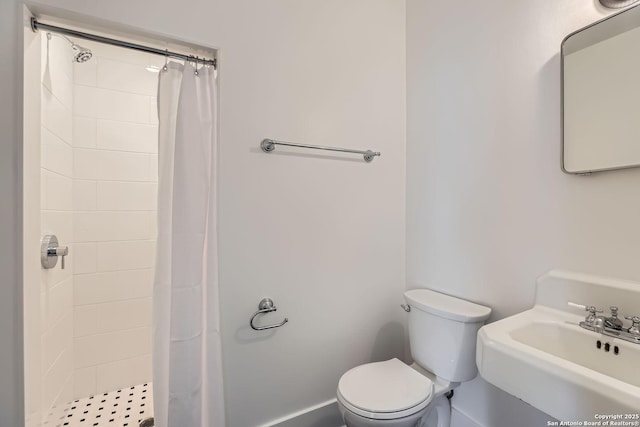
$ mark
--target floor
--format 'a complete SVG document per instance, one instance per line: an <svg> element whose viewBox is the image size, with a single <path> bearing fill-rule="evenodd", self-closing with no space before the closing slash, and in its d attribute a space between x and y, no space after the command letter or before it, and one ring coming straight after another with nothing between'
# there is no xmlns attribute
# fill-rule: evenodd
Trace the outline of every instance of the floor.
<svg viewBox="0 0 640 427"><path fill-rule="evenodd" d="M65 406L53 411L45 425L55 427L138 427L141 421L153 416L152 384L148 383L110 392L73 401Z"/></svg>

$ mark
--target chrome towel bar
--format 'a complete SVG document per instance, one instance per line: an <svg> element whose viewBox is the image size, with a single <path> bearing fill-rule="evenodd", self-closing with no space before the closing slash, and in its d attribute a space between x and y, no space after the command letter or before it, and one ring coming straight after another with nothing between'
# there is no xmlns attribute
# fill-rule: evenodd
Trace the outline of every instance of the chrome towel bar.
<svg viewBox="0 0 640 427"><path fill-rule="evenodd" d="M303 148L305 148L350 153L361 154L366 162L370 162L377 156L381 156L381 152L376 152L369 150L358 150L339 148L295 143L274 140L272 139L263 139L260 146L263 151L267 153L274 151L275 145L279 145Z"/></svg>
<svg viewBox="0 0 640 427"><path fill-rule="evenodd" d="M278 324L274 324L266 326L255 326L253 322L256 317L260 314L264 314L277 311L277 309L274 304L273 300L269 298L265 298L260 301L258 308L258 312L254 313L250 320L250 324L251 328L258 331L276 328L282 326L288 322L288 318L285 318L282 322Z"/></svg>

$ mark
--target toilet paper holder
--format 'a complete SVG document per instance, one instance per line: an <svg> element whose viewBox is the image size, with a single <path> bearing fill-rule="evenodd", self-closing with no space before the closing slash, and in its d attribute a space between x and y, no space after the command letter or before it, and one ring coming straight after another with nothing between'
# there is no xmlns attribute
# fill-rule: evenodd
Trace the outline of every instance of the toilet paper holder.
<svg viewBox="0 0 640 427"><path fill-rule="evenodd" d="M263 298L260 302L258 307L258 311L254 313L250 320L250 324L251 328L258 331L270 329L277 328L282 326L288 322L288 318L285 317L283 321L279 323L265 326L255 326L253 322L256 317L260 314L264 314L277 311L274 301L270 298Z"/></svg>

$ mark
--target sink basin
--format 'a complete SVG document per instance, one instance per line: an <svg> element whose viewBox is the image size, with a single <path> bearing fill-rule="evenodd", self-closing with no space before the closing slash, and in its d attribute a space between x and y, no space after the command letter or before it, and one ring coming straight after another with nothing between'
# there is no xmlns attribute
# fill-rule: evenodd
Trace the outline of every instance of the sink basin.
<svg viewBox="0 0 640 427"><path fill-rule="evenodd" d="M575 322L565 321L565 322L549 320L542 321L538 320L520 328L512 331L511 336L514 340L567 361L601 373L610 377L640 388L640 369L628 369L640 361L640 345L629 343L601 335L578 327ZM614 348L618 346L616 358L612 358L610 353L616 354ZM602 351L598 351L597 341L600 341ZM605 349L607 343L610 344L608 353ZM539 311L535 311L533 316L539 316Z"/></svg>
<svg viewBox="0 0 640 427"><path fill-rule="evenodd" d="M485 326L478 333L476 361L481 375L485 380L556 418L565 421L598 421L597 414L637 414L640 407L640 345L581 328L578 324L584 317L585 313L567 307L568 298L600 307L619 305L623 314L637 314L632 309L640 312L640 285L603 278L580 275L556 270L548 273L539 280L535 307L531 309Z"/></svg>

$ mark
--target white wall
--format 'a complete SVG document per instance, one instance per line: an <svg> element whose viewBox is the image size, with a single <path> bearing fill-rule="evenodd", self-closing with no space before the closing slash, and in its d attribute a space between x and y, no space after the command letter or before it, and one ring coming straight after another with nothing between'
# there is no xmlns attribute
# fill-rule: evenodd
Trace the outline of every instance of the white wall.
<svg viewBox="0 0 640 427"><path fill-rule="evenodd" d="M407 82L408 90L407 177L407 277L408 287L431 287L493 307L495 320L533 306L536 277L554 266L638 280L637 243L640 238L638 189L640 169L604 173L586 177L564 175L560 168L560 44L565 35L604 16L596 1L561 0L550 2L500 1L472 2L407 1ZM485 427L497 427L545 425L550 418L478 379L457 389L453 401L457 426L474 425L463 413Z"/></svg>
<svg viewBox="0 0 640 427"><path fill-rule="evenodd" d="M44 4L111 21L146 31L220 48L220 275L225 381L229 425L254 426L333 398L339 377L348 368L367 361L403 355L404 317L398 306L404 286L405 41L405 3L392 0L298 2L287 0L238 2L229 0L180 2L164 1L89 3L77 0L46 0ZM383 156L368 164L350 156L330 156L304 151L297 155L285 155L285 148L267 156L258 149L259 141L266 137L320 144L380 150ZM272 296L280 310L264 319L267 323L288 315L290 322L277 332L251 332L247 323L262 296ZM85 17L80 22L89 25L93 19Z"/></svg>
<svg viewBox="0 0 640 427"><path fill-rule="evenodd" d="M156 232L157 169L157 124L156 95L158 74L146 70L147 65L161 65L163 58L85 41L77 42L93 51L93 57L89 62L73 64L74 89L73 149L74 305L74 337L75 399L151 381L151 300Z"/></svg>
<svg viewBox="0 0 640 427"><path fill-rule="evenodd" d="M0 414L3 424L19 426L23 423L24 417L23 333L22 268L23 247L22 240L22 183L23 91L22 87L23 75L23 63L20 59L23 51L22 8L19 3L2 1L0 5L0 50L4 59L0 63L0 91L3 101L0 105L0 127L3 131L0 146L0 195L4 202L0 204L0 271L2 271L2 283L0 287L0 375Z"/></svg>

